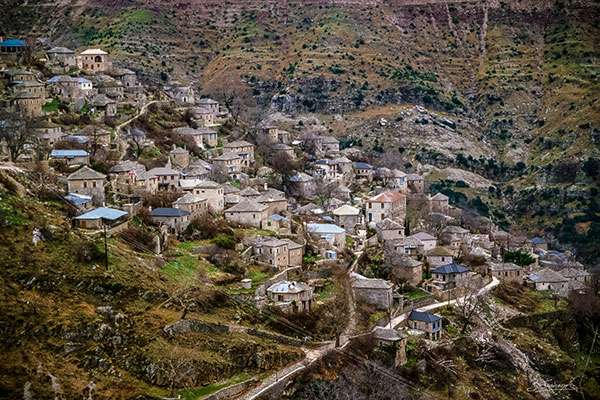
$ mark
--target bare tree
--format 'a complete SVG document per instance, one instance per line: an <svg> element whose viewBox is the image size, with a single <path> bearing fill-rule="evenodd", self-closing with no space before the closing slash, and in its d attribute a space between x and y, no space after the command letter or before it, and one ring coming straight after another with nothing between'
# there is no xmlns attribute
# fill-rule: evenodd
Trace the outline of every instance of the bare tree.
<svg viewBox="0 0 600 400"><path fill-rule="evenodd" d="M331 203L332 198L334 198L337 191L338 185L336 182L329 182L322 178L315 179L315 201L325 209L328 209Z"/></svg>
<svg viewBox="0 0 600 400"><path fill-rule="evenodd" d="M224 183L229 181L229 175L226 167L221 165L214 165L211 171L211 179L216 182L220 183Z"/></svg>
<svg viewBox="0 0 600 400"><path fill-rule="evenodd" d="M133 129L130 129L128 134L129 138L136 146L136 151L135 158L140 158L143 151L143 144L145 143L146 137L146 133L138 128L134 126Z"/></svg>
<svg viewBox="0 0 600 400"><path fill-rule="evenodd" d="M89 125L81 131L81 134L89 138L88 143L90 151L91 156L95 157L98 150L102 145L101 141L101 137L107 133L98 125Z"/></svg>
<svg viewBox="0 0 600 400"><path fill-rule="evenodd" d="M0 140L4 140L9 152L11 161L16 162L19 157L25 152L27 145L34 143L36 140L36 136L40 136L35 128L36 120L23 113L5 109L0 114Z"/></svg>
<svg viewBox="0 0 600 400"><path fill-rule="evenodd" d="M477 312L484 303L484 295L479 293L480 289L475 283L470 283L461 289L460 291L462 295L456 299L456 304L461 326L461 333L465 334L469 326L472 326L473 318Z"/></svg>

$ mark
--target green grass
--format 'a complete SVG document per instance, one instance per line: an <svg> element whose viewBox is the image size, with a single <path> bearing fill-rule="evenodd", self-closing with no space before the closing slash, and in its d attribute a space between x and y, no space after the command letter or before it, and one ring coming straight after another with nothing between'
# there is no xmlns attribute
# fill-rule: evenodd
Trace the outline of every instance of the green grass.
<svg viewBox="0 0 600 400"><path fill-rule="evenodd" d="M47 112L55 112L58 110L59 102L57 98L53 98L51 102L47 103L41 107L43 108L42 109Z"/></svg>
<svg viewBox="0 0 600 400"><path fill-rule="evenodd" d="M197 272L200 263L196 256L189 255L185 255L179 257L175 260L165 265L160 271L164 273L175 283L180 283L190 279L194 277Z"/></svg>
<svg viewBox="0 0 600 400"><path fill-rule="evenodd" d="M251 379L253 375L250 375L246 373L241 373L224 381L209 385L201 388L193 389L188 389L178 393L182 396L183 399L190 400L197 400L214 393L219 390L229 386L235 384ZM269 373L263 373L256 376L260 379L264 379Z"/></svg>
<svg viewBox="0 0 600 400"><path fill-rule="evenodd" d="M429 294L425 292L421 291L410 291L412 292L404 293L405 297L406 295L410 300L428 296Z"/></svg>
<svg viewBox="0 0 600 400"><path fill-rule="evenodd" d="M330 279L327 279L324 283L323 289L321 292L317 293L317 299L321 301L324 301L330 298L334 296L335 294L336 286L334 281ZM331 297L330 296L330 291L332 295Z"/></svg>

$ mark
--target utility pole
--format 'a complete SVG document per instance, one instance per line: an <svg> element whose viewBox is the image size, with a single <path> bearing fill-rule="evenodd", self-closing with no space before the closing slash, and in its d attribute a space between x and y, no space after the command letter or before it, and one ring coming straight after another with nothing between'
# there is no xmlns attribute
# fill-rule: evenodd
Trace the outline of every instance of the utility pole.
<svg viewBox="0 0 600 400"><path fill-rule="evenodd" d="M107 235L106 226L107 225L103 224L104 236L104 240L105 258L105 267L108 272L108 254L107 239Z"/></svg>

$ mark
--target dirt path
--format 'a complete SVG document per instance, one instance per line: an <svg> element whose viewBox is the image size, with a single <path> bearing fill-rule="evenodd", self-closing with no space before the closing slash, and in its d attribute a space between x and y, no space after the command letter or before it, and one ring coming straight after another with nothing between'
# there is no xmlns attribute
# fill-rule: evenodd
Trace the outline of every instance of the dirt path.
<svg viewBox="0 0 600 400"><path fill-rule="evenodd" d="M444 306L456 304L459 301L463 300L465 298L458 298L453 300L442 302L433 303L433 304L421 307L415 310L420 312L424 312L440 308ZM490 290L497 286L500 282L495 276L490 283L482 288L477 292L477 296L480 296L489 293ZM395 328L406 319L407 315L403 314L391 320L391 326Z"/></svg>
<svg viewBox="0 0 600 400"><path fill-rule="evenodd" d="M154 100L147 103L142 106L137 114L126 121L122 123L115 128L115 141L118 142L120 141L122 137L121 133L121 129L132 122L137 119L142 115L146 113L149 106L153 104L159 103L164 101L158 100ZM124 140L121 141L124 143L123 150L118 160L121 161L126 153L128 146L128 142Z"/></svg>

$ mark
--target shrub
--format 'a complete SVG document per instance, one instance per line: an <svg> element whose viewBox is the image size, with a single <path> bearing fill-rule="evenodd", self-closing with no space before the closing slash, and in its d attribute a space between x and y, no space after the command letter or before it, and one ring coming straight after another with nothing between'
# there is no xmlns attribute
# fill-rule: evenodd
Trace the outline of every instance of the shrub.
<svg viewBox="0 0 600 400"><path fill-rule="evenodd" d="M211 238L211 243L215 244L223 248L231 250L235 249L236 241L234 236L232 235L220 233L219 234L212 239Z"/></svg>

